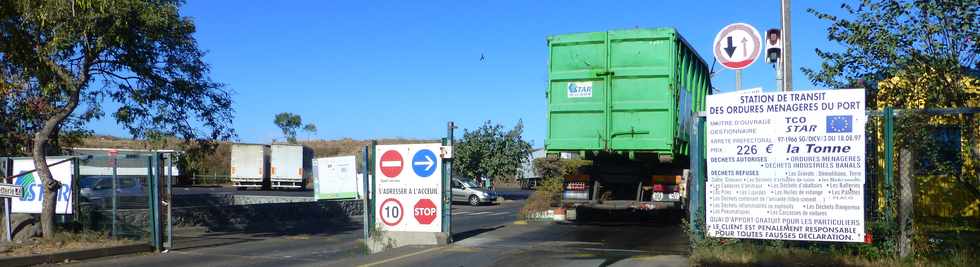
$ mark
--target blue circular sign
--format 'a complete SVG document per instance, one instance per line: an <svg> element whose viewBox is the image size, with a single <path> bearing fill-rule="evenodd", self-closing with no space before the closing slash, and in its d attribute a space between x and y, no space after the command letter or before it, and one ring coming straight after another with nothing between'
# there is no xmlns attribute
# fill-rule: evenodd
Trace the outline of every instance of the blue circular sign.
<svg viewBox="0 0 980 267"><path fill-rule="evenodd" d="M412 169L418 176L423 177L428 177L432 175L438 167L438 159L435 154L431 150L427 149L423 149L416 152L413 157L412 162Z"/></svg>

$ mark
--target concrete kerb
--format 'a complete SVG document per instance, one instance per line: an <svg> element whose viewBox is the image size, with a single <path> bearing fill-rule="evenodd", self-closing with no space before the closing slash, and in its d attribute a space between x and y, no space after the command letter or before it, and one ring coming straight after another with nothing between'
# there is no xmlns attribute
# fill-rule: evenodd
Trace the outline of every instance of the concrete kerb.
<svg viewBox="0 0 980 267"><path fill-rule="evenodd" d="M101 248L77 250L36 255L24 256L0 257L0 266L11 267L30 266L34 265L60 263L73 260L80 260L119 255L148 252L153 252L153 247L147 244L132 244L130 245L125 245Z"/></svg>

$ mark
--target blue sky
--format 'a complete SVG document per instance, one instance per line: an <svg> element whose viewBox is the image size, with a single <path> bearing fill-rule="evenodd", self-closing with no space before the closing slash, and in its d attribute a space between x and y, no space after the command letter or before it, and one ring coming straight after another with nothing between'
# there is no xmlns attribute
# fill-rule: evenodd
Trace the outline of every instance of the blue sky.
<svg viewBox="0 0 980 267"><path fill-rule="evenodd" d="M524 136L538 147L543 145L546 129L546 110L544 94L547 77L547 35L640 27L675 27L707 62L712 62L711 43L717 32L728 23L744 22L755 26L760 32L779 27L779 0L755 1L246 1L202 0L188 2L180 11L196 23L198 45L209 53L204 59L212 66L212 77L234 91L235 127L241 142L269 142L274 138L282 139L281 132L272 122L276 112L293 112L319 127L315 138L332 139L348 137L362 139L394 137L415 138L444 137L446 121L454 121L462 128L473 129L488 120L511 126L522 119L527 127ZM840 1L794 1L792 8L793 35L794 87L800 89L814 88L798 68L820 66L813 48L835 48L826 38L826 23L805 12L808 7L839 14ZM743 71L743 88L762 87L771 92L775 86L773 67L760 61ZM734 88L734 72L720 69L713 79L713 85L723 92ZM110 118L89 125L96 133L128 136Z"/></svg>

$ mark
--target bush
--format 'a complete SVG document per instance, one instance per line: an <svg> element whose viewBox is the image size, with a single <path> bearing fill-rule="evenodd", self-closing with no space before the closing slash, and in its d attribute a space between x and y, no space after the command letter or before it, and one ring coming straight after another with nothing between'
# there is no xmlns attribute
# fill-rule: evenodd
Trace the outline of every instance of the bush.
<svg viewBox="0 0 980 267"><path fill-rule="evenodd" d="M561 203L561 195L564 184L564 176L578 174L584 172L583 168L591 165L592 161L573 159L562 159L550 157L546 157L536 159L532 162L535 169L543 178L542 182L538 185L537 190L530 196L521 210L519 216L526 219L528 214L545 211Z"/></svg>

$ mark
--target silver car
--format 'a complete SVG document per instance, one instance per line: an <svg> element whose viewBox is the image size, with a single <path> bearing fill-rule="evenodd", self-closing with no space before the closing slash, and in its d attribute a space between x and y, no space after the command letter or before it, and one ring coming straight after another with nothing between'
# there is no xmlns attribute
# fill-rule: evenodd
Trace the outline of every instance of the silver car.
<svg viewBox="0 0 980 267"><path fill-rule="evenodd" d="M467 202L471 205L476 206L486 203L493 203L497 198L497 194L493 191L482 188L476 183L471 180L457 179L453 179L452 186L452 200L455 201Z"/></svg>

